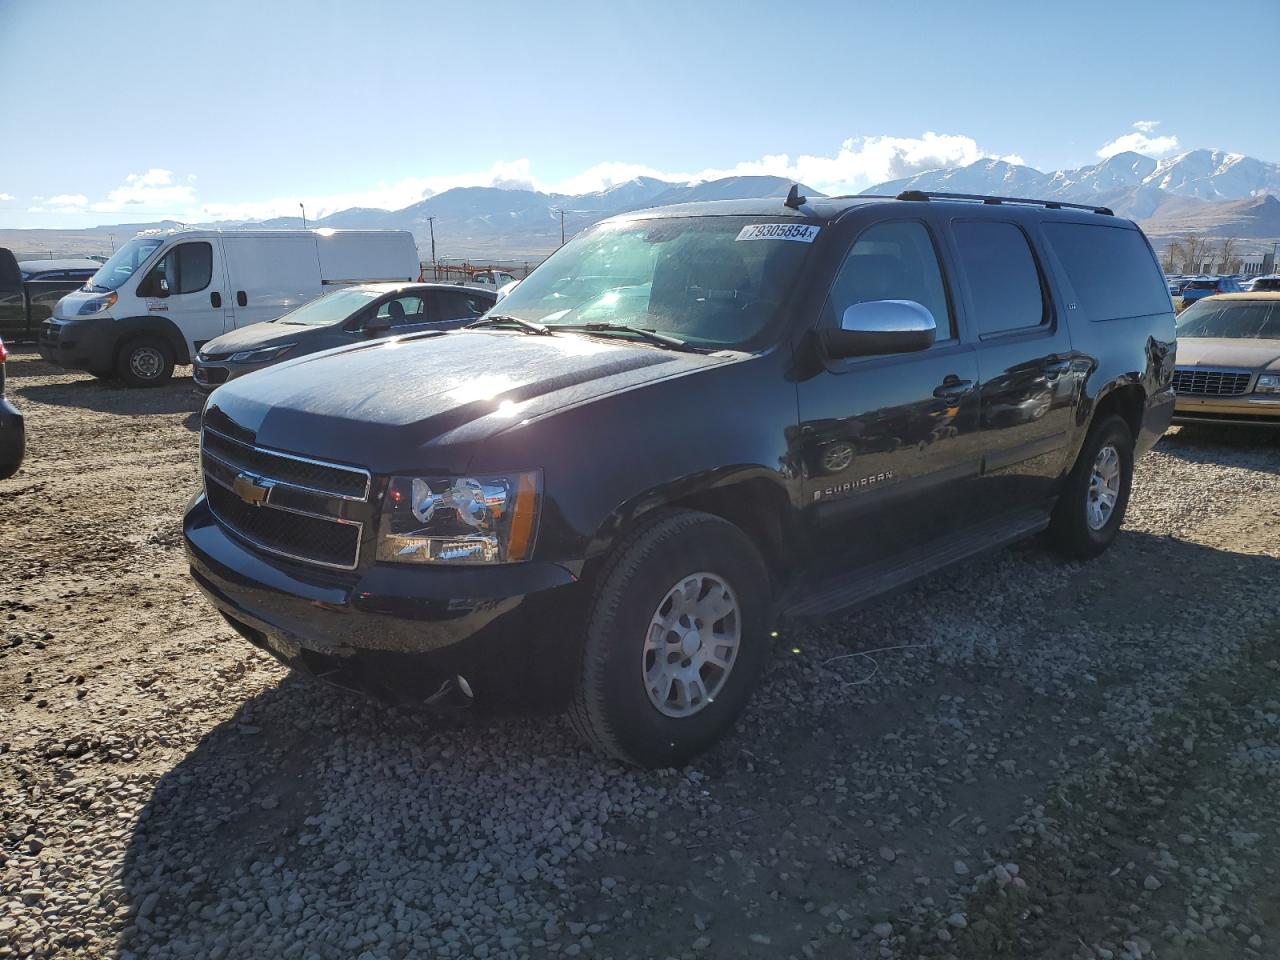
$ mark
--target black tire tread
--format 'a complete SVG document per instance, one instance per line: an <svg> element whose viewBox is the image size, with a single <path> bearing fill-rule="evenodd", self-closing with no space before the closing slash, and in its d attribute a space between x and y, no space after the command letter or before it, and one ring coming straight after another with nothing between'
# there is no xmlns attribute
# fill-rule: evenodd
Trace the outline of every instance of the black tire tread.
<svg viewBox="0 0 1280 960"><path fill-rule="evenodd" d="M1102 435L1114 433L1125 440L1129 449L1129 475L1125 479L1123 502L1119 508L1121 524L1126 510L1132 481L1133 466L1132 455L1134 439L1128 422L1116 414L1111 414L1092 424L1080 452L1052 514L1046 537L1050 546L1065 558L1079 560L1088 559L1098 555L1109 545L1110 539L1100 544L1088 535L1077 512L1087 484L1087 473L1091 471L1096 448Z"/></svg>
<svg viewBox="0 0 1280 960"><path fill-rule="evenodd" d="M644 765L625 749L604 707L603 680L605 657L601 643L604 623L614 615L622 599L622 587L646 561L653 550L666 540L684 531L706 523L720 524L746 538L732 523L710 514L688 510L659 509L630 532L615 548L599 573L584 641L581 671L567 714L571 725L579 736L609 756L633 765Z"/></svg>

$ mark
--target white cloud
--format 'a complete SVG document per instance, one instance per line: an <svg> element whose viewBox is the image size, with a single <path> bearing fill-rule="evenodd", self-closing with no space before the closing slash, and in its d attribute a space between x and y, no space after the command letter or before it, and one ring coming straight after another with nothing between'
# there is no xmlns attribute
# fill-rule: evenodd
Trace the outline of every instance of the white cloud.
<svg viewBox="0 0 1280 960"><path fill-rule="evenodd" d="M93 203L90 209L96 212L118 212L131 209L162 210L171 210L181 207L187 207L196 202L196 193L190 185L174 184L172 171L159 168L151 168L144 173L127 175L124 184L110 191L105 200Z"/></svg>
<svg viewBox="0 0 1280 960"><path fill-rule="evenodd" d="M770 175L793 179L828 194L853 193L883 181L901 178L928 170L968 164L998 155L982 150L971 136L927 132L918 137L871 136L845 139L831 155L769 154L729 166L690 171L669 171L623 160L602 161L574 175L555 180L538 179L528 158L497 161L487 169L453 174L403 178L362 189L320 194L279 196L257 201L206 200L197 195L193 172L179 177L162 167L128 175L123 183L92 204L84 194L64 194L50 198L32 197L39 205L28 212L81 213L145 212L150 216L167 216L187 222L230 220L263 220L281 216L298 217L298 204L303 202L309 219L316 219L354 206L397 210L455 187L503 187L576 195L607 189L643 175L682 184L731 176ZM998 158L1017 165L1024 162L1020 155L1010 154Z"/></svg>
<svg viewBox="0 0 1280 960"><path fill-rule="evenodd" d="M1097 150L1097 156L1106 159L1123 152L1130 151L1153 157L1160 157L1176 151L1180 145L1176 135L1158 136L1150 136L1159 125L1160 121L1139 120L1133 123L1134 132L1123 135L1108 142Z"/></svg>
<svg viewBox="0 0 1280 960"><path fill-rule="evenodd" d="M791 178L826 193L854 192L880 182L906 177L929 170L969 164L988 156L970 136L927 132L919 137L876 136L846 139L833 156L800 155L793 162L787 154L765 156L758 160L742 162L730 168L713 168L700 172L694 179L705 180L728 176L771 175Z"/></svg>
<svg viewBox="0 0 1280 960"><path fill-rule="evenodd" d="M17 199L14 195L4 192L0 192L0 202L8 202L13 201Z"/></svg>

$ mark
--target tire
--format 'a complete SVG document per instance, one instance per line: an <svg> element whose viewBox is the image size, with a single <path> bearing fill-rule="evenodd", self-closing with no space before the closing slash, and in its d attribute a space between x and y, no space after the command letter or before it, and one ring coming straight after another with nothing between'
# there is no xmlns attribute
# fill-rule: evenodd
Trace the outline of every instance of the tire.
<svg viewBox="0 0 1280 960"><path fill-rule="evenodd" d="M1050 545L1064 556L1073 559L1089 559L1102 553L1114 539L1123 521L1130 493L1134 464L1134 440L1128 424L1119 415L1109 415L1092 426L1054 509L1047 535ZM1100 456L1108 449L1114 454L1116 487L1111 490L1112 500L1109 512L1101 508L1095 513L1090 506L1101 500L1105 505L1107 486L1104 477L1110 472ZM1100 471L1098 484L1094 479L1095 465Z"/></svg>
<svg viewBox="0 0 1280 960"><path fill-rule="evenodd" d="M126 342L120 350L116 365L116 375L130 387L154 387L163 385L171 379L175 360L174 353L169 344L159 337L143 336Z"/></svg>
<svg viewBox="0 0 1280 960"><path fill-rule="evenodd" d="M618 760L645 767L677 767L709 747L729 729L746 704L769 656L770 578L755 546L741 530L719 517L691 511L662 511L620 544L602 569L593 596L577 685L568 716L576 729L590 744ZM676 681L666 685L664 669L696 673L704 695L700 698L694 685ZM728 671L712 663L692 664L699 655L728 660ZM674 618L681 608L707 612L708 618ZM673 618L673 629L665 632L654 621L659 615ZM675 640L682 623L698 628ZM734 611L710 620L727 602ZM650 688L665 687L669 697L650 693ZM736 648L715 642L731 640L736 627ZM662 659L646 647L651 643L664 652Z"/></svg>

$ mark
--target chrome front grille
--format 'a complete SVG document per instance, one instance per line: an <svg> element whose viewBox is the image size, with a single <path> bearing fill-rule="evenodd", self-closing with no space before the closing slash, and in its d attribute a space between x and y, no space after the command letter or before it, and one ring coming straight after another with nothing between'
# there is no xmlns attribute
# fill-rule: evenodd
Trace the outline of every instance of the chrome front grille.
<svg viewBox="0 0 1280 960"><path fill-rule="evenodd" d="M215 519L225 529L259 549L296 560L339 569L353 569L358 563L367 514L358 508L370 498L371 478L368 470L301 457L248 444L206 427L201 436L201 459L206 497Z"/></svg>
<svg viewBox="0 0 1280 960"><path fill-rule="evenodd" d="M1174 369L1173 385L1176 393L1180 394L1202 396L1238 396L1248 392L1253 375L1252 371L1244 370L1187 367Z"/></svg>

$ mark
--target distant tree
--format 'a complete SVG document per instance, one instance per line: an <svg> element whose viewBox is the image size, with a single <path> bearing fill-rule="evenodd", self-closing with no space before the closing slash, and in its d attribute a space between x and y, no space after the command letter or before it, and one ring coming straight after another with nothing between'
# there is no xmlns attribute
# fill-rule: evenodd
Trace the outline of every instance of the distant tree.
<svg viewBox="0 0 1280 960"><path fill-rule="evenodd" d="M1218 255L1222 273L1229 274L1239 272L1244 260L1237 250L1238 239L1234 237L1226 237L1221 242Z"/></svg>
<svg viewBox="0 0 1280 960"><path fill-rule="evenodd" d="M1204 235L1196 232L1191 232L1170 240L1170 260L1178 265L1176 269L1184 273L1198 273L1202 268L1205 260L1211 252L1212 243Z"/></svg>

